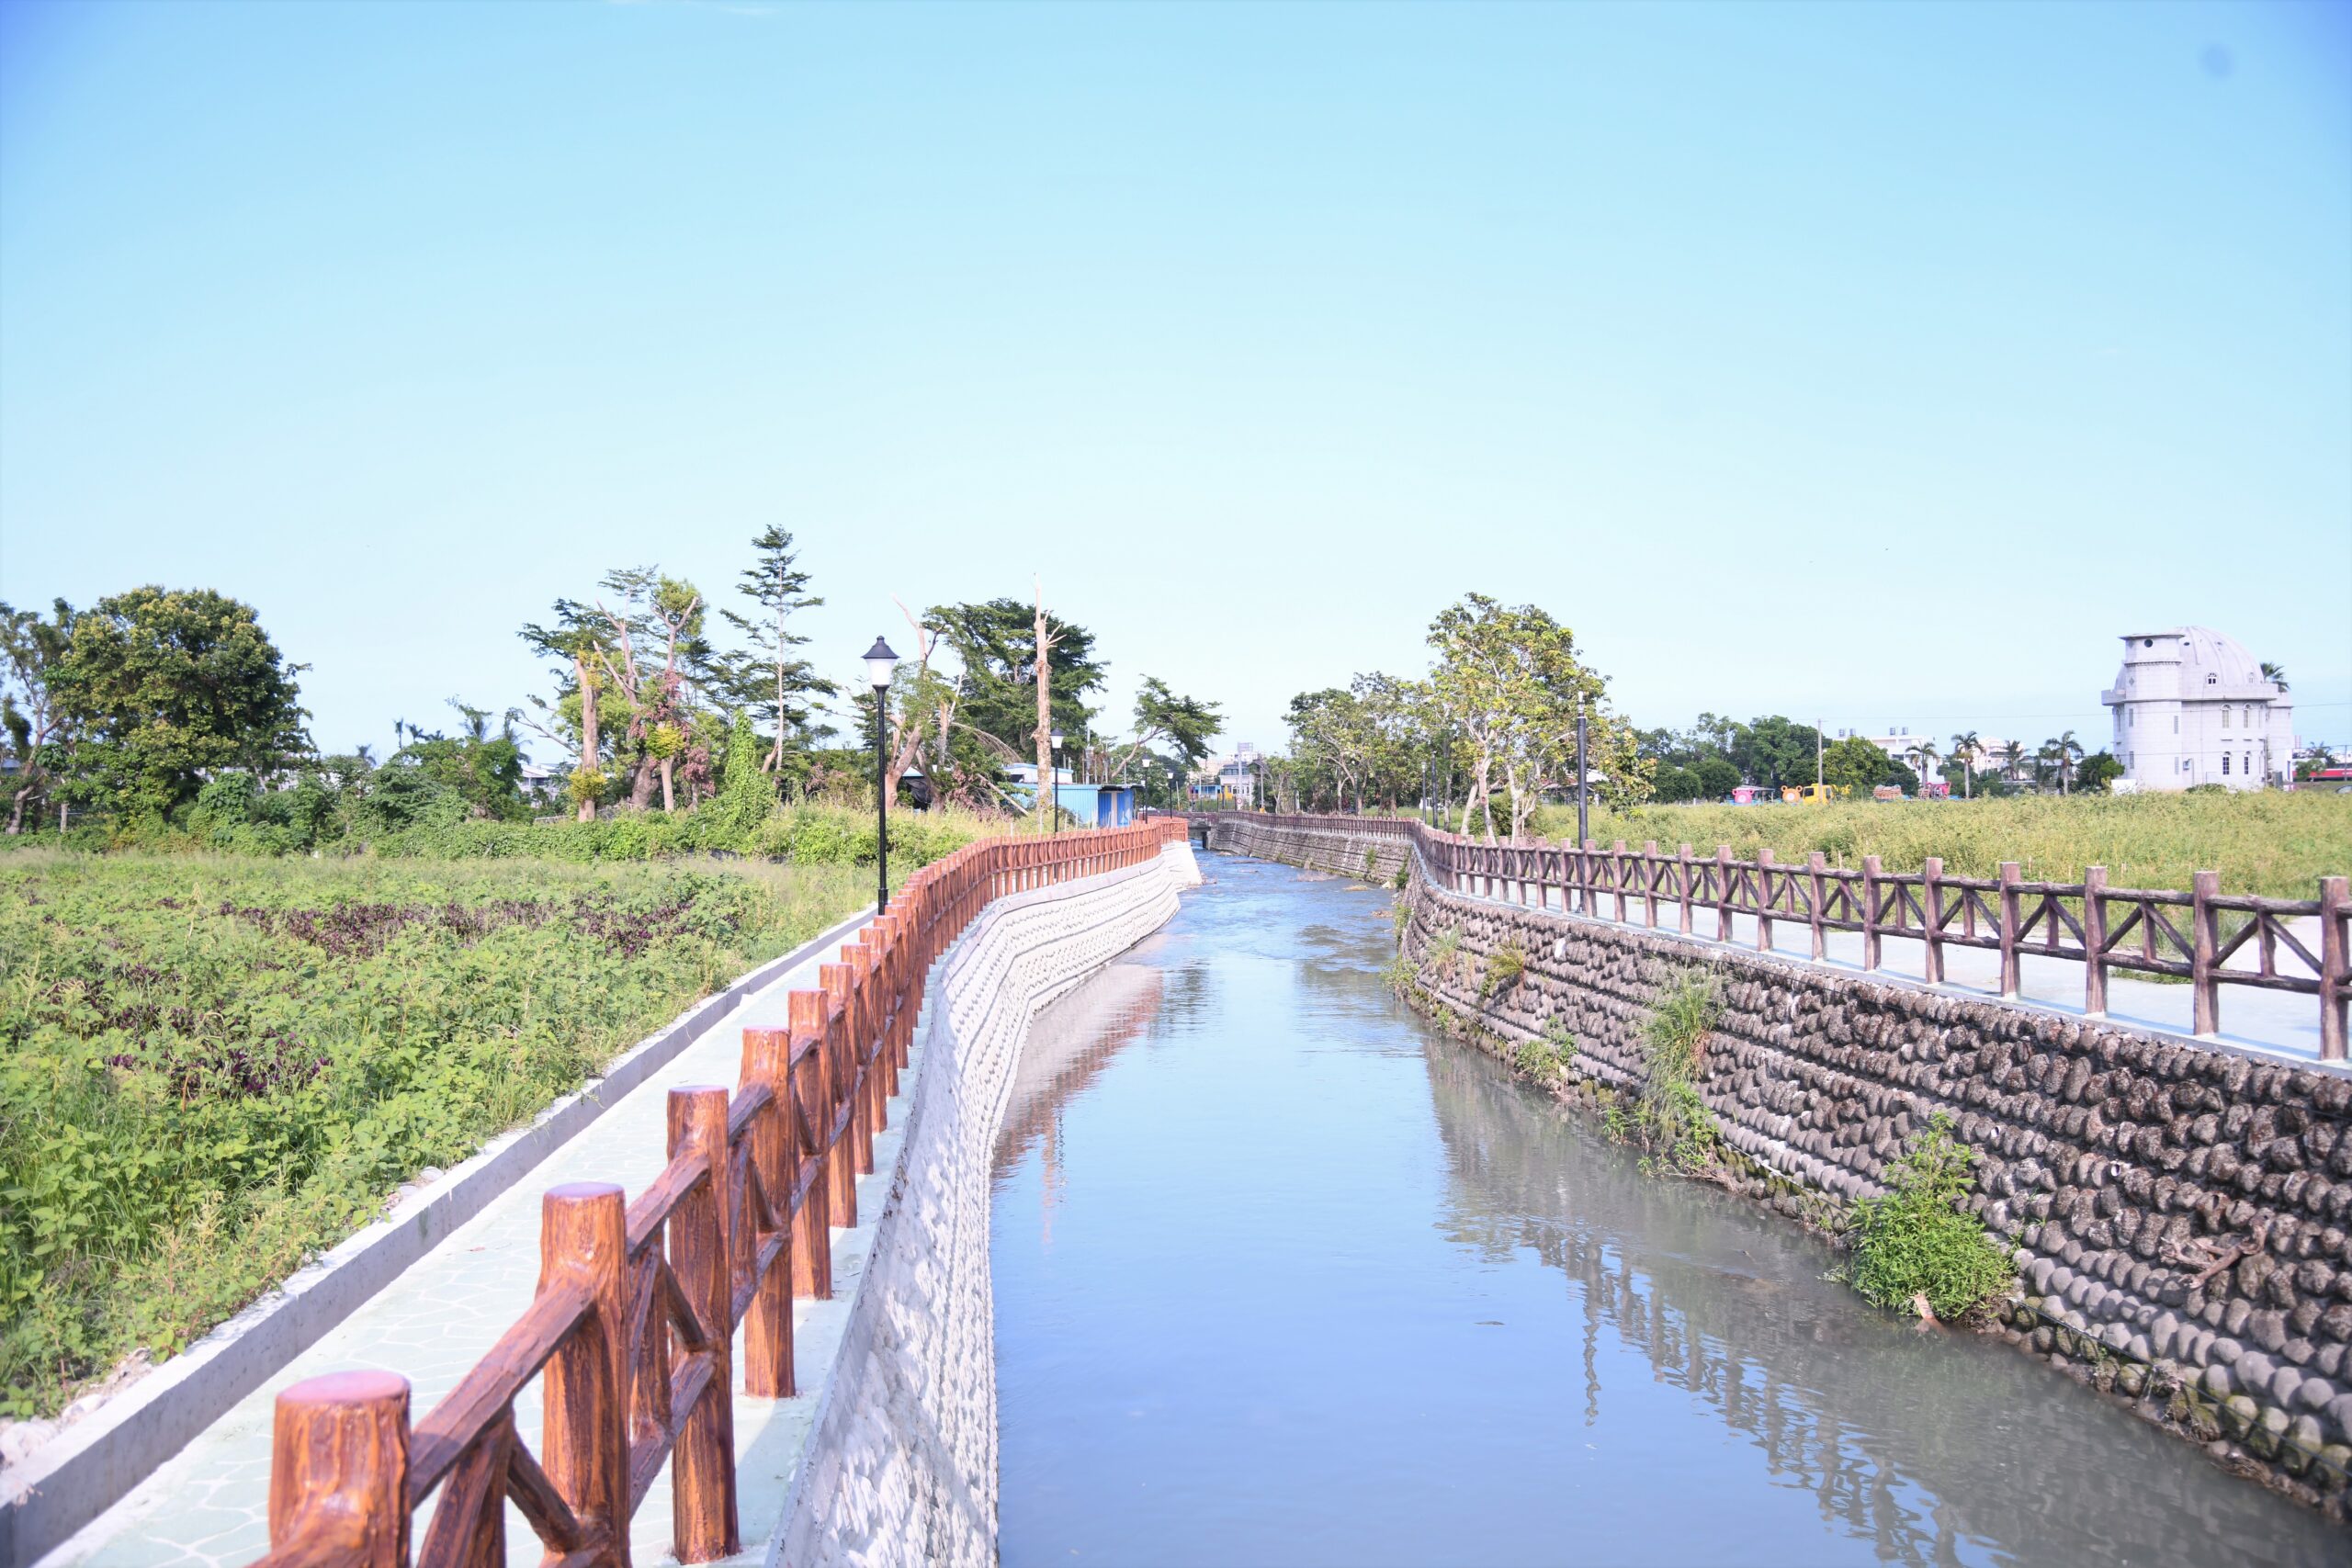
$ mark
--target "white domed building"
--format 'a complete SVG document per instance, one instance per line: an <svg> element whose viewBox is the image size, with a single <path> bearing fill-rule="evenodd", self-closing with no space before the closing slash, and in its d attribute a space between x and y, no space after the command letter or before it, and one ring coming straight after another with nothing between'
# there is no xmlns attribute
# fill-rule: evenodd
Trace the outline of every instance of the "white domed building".
<svg viewBox="0 0 2352 1568"><path fill-rule="evenodd" d="M2113 688L2102 693L2100 701L2113 710L2112 754L2124 765L2124 779L2143 791L2177 791L2209 783L2234 789L2256 789L2291 779L2292 709L2283 686L2263 675L2260 665L2236 640L2203 626L2126 635L2123 663Z"/></svg>

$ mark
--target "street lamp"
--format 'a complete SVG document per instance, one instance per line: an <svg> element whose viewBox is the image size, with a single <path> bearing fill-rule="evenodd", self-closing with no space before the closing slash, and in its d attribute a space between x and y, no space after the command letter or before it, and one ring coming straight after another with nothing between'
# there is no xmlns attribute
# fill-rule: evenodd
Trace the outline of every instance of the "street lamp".
<svg viewBox="0 0 2352 1568"><path fill-rule="evenodd" d="M887 778L887 693L894 678L898 656L880 636L864 657L867 676L875 693L877 826L877 916L888 909L887 840L887 818L891 782Z"/></svg>
<svg viewBox="0 0 2352 1568"><path fill-rule="evenodd" d="M1049 730L1049 773L1053 777L1040 783L1040 807L1046 831L1058 832L1058 757L1067 737L1065 731L1057 726Z"/></svg>

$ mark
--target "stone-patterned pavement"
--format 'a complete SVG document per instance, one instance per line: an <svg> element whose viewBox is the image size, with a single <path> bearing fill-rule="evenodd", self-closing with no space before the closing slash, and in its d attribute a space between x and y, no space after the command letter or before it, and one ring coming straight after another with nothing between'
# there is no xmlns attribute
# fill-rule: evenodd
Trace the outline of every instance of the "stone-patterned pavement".
<svg viewBox="0 0 2352 1568"><path fill-rule="evenodd" d="M528 1305L537 1279L540 1194L566 1180L617 1181L634 1195L664 1166L667 1092L673 1087L738 1082L741 1026L785 1022L788 991L814 987L825 954L785 974L705 1035L247 1398L91 1526L42 1561L45 1568L236 1568L266 1551L266 1508L273 1401L283 1387L332 1371L390 1370L412 1381L413 1418L423 1417ZM920 1078L919 1051L875 1151L876 1174L859 1180L860 1229L834 1232L834 1299L797 1303L795 1352L803 1394L787 1401L753 1400L738 1388L736 1422L745 1562L761 1561L815 1413L817 1395L838 1348L897 1155L908 1099ZM670 1495L666 1475L649 1495L633 1525L633 1555L639 1563L672 1562ZM517 1425L536 1449L541 1416L536 1382L516 1404ZM509 1508L510 1552L526 1562L534 1540L519 1514Z"/></svg>

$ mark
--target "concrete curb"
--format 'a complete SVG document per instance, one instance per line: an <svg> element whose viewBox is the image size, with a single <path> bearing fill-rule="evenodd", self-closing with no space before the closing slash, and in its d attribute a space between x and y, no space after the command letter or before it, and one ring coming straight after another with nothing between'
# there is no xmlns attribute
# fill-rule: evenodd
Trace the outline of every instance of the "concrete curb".
<svg viewBox="0 0 2352 1568"><path fill-rule="evenodd" d="M397 1196L389 1213L311 1262L252 1304L0 1477L0 1565L28 1564L59 1547L447 1235L507 1190L759 990L845 939L872 918L862 910L700 1002L615 1059L604 1075L553 1103L528 1125L500 1134L429 1186Z"/></svg>

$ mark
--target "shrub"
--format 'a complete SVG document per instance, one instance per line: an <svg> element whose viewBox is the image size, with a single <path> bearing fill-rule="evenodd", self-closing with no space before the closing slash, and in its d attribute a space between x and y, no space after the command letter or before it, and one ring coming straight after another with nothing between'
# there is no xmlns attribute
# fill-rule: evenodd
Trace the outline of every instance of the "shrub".
<svg viewBox="0 0 2352 1568"><path fill-rule="evenodd" d="M1424 956L1441 977L1449 976L1456 962L1462 947L1463 937L1460 926L1450 926L1429 942Z"/></svg>
<svg viewBox="0 0 2352 1568"><path fill-rule="evenodd" d="M1971 1170L1979 1156L1975 1150L1955 1140L1951 1117L1939 1111L1888 1173L1886 1194L1857 1201L1850 1215L1853 1254L1848 1278L1865 1298L1884 1308L1907 1311L1921 1295L1939 1319L1960 1318L2007 1286L2013 1277L2007 1256L1961 1204L1973 1183Z"/></svg>

